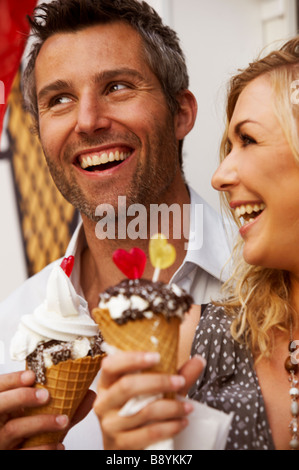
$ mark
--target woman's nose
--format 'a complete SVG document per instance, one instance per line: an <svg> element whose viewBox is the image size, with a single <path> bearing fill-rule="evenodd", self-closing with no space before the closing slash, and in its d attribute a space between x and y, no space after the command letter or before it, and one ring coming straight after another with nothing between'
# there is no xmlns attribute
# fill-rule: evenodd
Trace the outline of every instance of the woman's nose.
<svg viewBox="0 0 299 470"><path fill-rule="evenodd" d="M213 188L219 191L226 191L239 183L239 179L236 165L232 155L228 155L222 162L214 174L211 181Z"/></svg>

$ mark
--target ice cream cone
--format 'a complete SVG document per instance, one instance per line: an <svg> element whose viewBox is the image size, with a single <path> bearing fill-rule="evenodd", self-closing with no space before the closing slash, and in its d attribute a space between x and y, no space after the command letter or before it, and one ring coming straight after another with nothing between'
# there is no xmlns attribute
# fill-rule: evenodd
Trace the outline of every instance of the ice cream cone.
<svg viewBox="0 0 299 470"><path fill-rule="evenodd" d="M36 408L30 408L26 414L27 416L31 416L39 414L65 414L71 420L99 370L104 355L98 355L94 357L88 356L80 359L72 360L68 360L52 366L46 369L46 385L36 384L35 388L47 388L51 397L50 401L47 405ZM58 432L44 433L27 439L23 445L23 448L36 447L45 444L57 443L62 442L66 431Z"/></svg>
<svg viewBox="0 0 299 470"><path fill-rule="evenodd" d="M97 308L92 310L92 315L94 319L98 324L104 339L107 343L121 350L128 351L145 351L158 352L161 357L160 363L150 370L153 372L160 372L174 375L177 371L177 358L180 318L173 316L168 319L162 314L155 314L150 318L135 319L120 325L112 319L108 310Z"/></svg>

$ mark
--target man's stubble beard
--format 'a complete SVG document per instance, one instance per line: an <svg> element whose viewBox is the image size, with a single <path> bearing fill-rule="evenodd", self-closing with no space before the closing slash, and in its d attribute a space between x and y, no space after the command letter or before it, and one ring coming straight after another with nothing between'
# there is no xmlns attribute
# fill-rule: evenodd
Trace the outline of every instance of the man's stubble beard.
<svg viewBox="0 0 299 470"><path fill-rule="evenodd" d="M158 204L163 202L163 196L169 189L175 177L177 171L179 159L177 146L174 133L173 121L167 123L163 131L157 132L156 136L150 144L149 140L146 147L150 149L143 164L139 159L135 173L132 177L131 183L127 185L126 194L117 194L117 196L126 196L126 207L135 204L143 204L149 212L150 204ZM48 167L54 182L58 189L66 200L89 219L95 223L99 221L100 217L95 215L97 206L101 204L107 204L107 200L104 195L99 201L93 202L90 199L75 182L75 175L73 176L74 169L71 168L70 175L68 178L63 169L52 161L44 147L44 153ZM117 202L113 203L116 221L118 218L118 207ZM103 188L103 195L108 194Z"/></svg>

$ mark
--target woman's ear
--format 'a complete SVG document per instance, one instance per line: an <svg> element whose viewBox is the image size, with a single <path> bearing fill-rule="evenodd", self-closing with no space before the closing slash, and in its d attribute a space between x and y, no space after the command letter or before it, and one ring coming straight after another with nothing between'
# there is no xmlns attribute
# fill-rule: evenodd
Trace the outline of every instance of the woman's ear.
<svg viewBox="0 0 299 470"><path fill-rule="evenodd" d="M196 118L197 114L197 102L195 96L188 90L183 90L177 97L179 108L175 116L175 128L177 140L183 140L187 134L191 131L195 123Z"/></svg>

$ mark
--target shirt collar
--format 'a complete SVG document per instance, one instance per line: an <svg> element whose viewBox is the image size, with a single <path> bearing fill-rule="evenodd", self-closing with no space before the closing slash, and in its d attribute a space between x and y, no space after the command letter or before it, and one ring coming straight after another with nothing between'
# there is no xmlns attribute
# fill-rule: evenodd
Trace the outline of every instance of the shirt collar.
<svg viewBox="0 0 299 470"><path fill-rule="evenodd" d="M228 261L230 257L231 249L231 239L223 223L220 215L200 196L189 186L190 200L190 224L188 248L184 261L171 280L179 281L183 277L188 277L193 278L198 267L219 280L224 281L228 276L229 268ZM86 240L83 228L82 218L80 221L69 243L65 256L67 257L71 255L75 256L75 265L71 277L71 279L78 293L81 291L80 277L80 264L82 251L86 245Z"/></svg>
<svg viewBox="0 0 299 470"><path fill-rule="evenodd" d="M67 248L65 255L65 257L74 256L74 267L71 274L70 278L75 288L77 293L83 297L84 296L82 289L80 280L81 274L81 254L87 242L85 236L81 217L79 223L74 232Z"/></svg>
<svg viewBox="0 0 299 470"><path fill-rule="evenodd" d="M225 228L220 215L202 198L191 188L189 188L190 196L190 224L188 248L186 256L181 266L172 278L178 280L182 277L189 276L193 278L195 272L198 267L219 280L223 281L227 279L229 271L229 261L231 250L231 241L228 233Z"/></svg>

